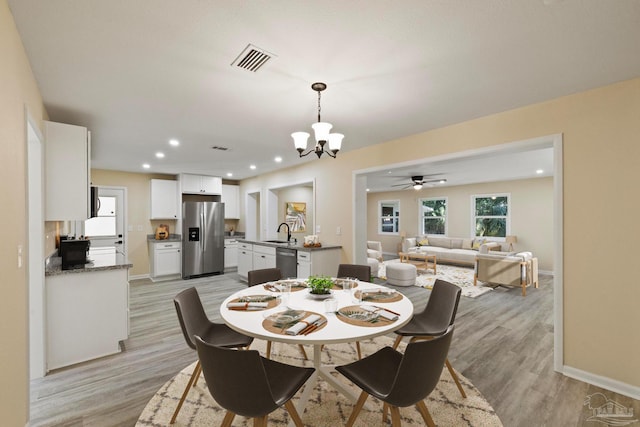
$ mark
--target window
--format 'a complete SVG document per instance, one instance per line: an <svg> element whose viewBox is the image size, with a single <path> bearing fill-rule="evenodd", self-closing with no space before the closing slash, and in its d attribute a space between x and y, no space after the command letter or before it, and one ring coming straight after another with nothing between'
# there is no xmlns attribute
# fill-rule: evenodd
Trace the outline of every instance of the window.
<svg viewBox="0 0 640 427"><path fill-rule="evenodd" d="M427 199L419 199L419 210L420 230L423 235L431 234L442 235L446 235L447 229L447 224L446 220L447 216L447 198L429 198Z"/></svg>
<svg viewBox="0 0 640 427"><path fill-rule="evenodd" d="M400 202L396 200L397 201L379 201L379 234L398 234L399 228L399 206Z"/></svg>
<svg viewBox="0 0 640 427"><path fill-rule="evenodd" d="M509 195L505 194L496 194L494 195L472 196L473 222L473 232L476 237L482 236L485 237L498 237L503 238L508 234L509 224Z"/></svg>

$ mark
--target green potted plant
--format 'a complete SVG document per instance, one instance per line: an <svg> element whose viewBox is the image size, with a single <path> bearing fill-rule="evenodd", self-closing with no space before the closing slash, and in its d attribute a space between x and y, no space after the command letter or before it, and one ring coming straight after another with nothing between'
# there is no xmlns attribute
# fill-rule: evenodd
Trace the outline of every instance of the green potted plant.
<svg viewBox="0 0 640 427"><path fill-rule="evenodd" d="M334 285L333 281L330 277L324 276L310 276L308 279L308 286L312 295L324 296L331 295L331 289Z"/></svg>

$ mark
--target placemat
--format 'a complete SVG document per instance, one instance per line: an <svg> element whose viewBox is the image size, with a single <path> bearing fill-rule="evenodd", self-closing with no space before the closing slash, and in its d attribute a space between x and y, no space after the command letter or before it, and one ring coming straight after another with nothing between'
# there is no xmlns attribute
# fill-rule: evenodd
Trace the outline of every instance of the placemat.
<svg viewBox="0 0 640 427"><path fill-rule="evenodd" d="M274 285L281 285L287 281L281 280L283 281L270 282L263 284L264 289L271 292L284 292ZM291 281L291 291L294 292L300 291L308 288L306 282L302 281Z"/></svg>
<svg viewBox="0 0 640 427"><path fill-rule="evenodd" d="M280 326L281 325L275 326L273 321L267 318L263 320L262 325L265 329L273 333L281 335L286 335L286 330L290 327L309 316L314 314L319 316L324 319L324 323L316 328L311 334L322 329L327 325L327 321L326 317L319 313L309 311L305 311L300 320L284 325Z"/></svg>
<svg viewBox="0 0 640 427"><path fill-rule="evenodd" d="M266 302L268 305L264 308L252 308L252 310L245 310L248 311L259 311L274 308L280 304L281 300L277 297L270 295L263 295L250 295L239 297L228 302L233 303L238 303L261 302ZM242 310L236 309L236 311L244 311Z"/></svg>
<svg viewBox="0 0 640 427"><path fill-rule="evenodd" d="M338 278L334 280L335 286L334 284L334 288L342 290L344 289L343 284L348 281L349 280L347 280L343 278ZM358 287L358 285L357 281L351 280L351 283L352 281L354 285L352 289L354 289Z"/></svg>
<svg viewBox="0 0 640 427"><path fill-rule="evenodd" d="M401 293L397 292L391 293L387 293L383 291L369 290L371 291L356 291L354 296L359 297L360 293L364 293L362 301L369 302L383 303L396 302L402 300L403 296Z"/></svg>
<svg viewBox="0 0 640 427"><path fill-rule="evenodd" d="M391 324L395 322L395 320L388 320L383 317L379 316L377 318L370 320L362 320L354 319L347 316L350 314L357 314L361 313L364 315L369 315L372 313L363 309L357 305L353 305L340 308L337 313L337 318L343 322L346 323L357 326L370 327L375 327L386 326Z"/></svg>

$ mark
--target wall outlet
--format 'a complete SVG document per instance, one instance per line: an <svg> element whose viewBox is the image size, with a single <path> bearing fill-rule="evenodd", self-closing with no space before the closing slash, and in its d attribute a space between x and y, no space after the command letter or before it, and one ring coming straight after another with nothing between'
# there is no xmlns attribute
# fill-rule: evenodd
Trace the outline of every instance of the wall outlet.
<svg viewBox="0 0 640 427"><path fill-rule="evenodd" d="M321 227L320 225L316 225L315 233L317 234L321 232Z"/></svg>
<svg viewBox="0 0 640 427"><path fill-rule="evenodd" d="M339 235L337 236L341 235L341 228L342 227L338 226L336 228L336 235Z"/></svg>

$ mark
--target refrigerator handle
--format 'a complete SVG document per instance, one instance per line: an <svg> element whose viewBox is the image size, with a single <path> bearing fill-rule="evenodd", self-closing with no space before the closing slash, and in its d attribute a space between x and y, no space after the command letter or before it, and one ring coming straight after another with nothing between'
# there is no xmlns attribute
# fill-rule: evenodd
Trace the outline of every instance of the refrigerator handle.
<svg viewBox="0 0 640 427"><path fill-rule="evenodd" d="M206 232L206 228L204 207L203 205L203 209L200 210L200 216L201 234L202 232L200 241L201 251L204 252L205 248L205 236L207 236Z"/></svg>

